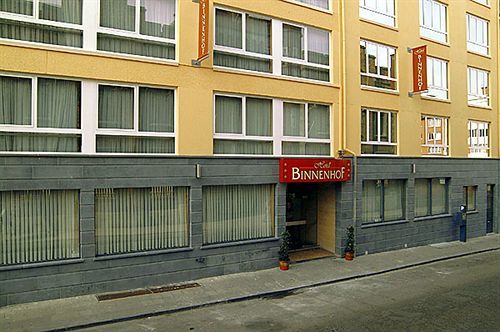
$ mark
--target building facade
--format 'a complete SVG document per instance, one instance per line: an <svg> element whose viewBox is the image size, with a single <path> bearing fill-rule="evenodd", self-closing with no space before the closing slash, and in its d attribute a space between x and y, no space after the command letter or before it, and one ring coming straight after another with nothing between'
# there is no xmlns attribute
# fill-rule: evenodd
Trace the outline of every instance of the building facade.
<svg viewBox="0 0 500 332"><path fill-rule="evenodd" d="M500 168L499 156L498 53L499 13L496 1L371 0L347 1L336 0L208 1L208 58L198 61L199 2L185 0L20 0L0 4L0 305L168 284L217 275L275 267L281 232L289 229L295 249L321 248L341 257L346 227L355 225L358 255L458 239L458 226L453 218L462 203L466 205L469 238L498 231ZM351 179L343 182L280 183L280 158L349 159ZM412 95L411 47L427 45L428 92ZM406 12L420 13L408 19Z"/></svg>

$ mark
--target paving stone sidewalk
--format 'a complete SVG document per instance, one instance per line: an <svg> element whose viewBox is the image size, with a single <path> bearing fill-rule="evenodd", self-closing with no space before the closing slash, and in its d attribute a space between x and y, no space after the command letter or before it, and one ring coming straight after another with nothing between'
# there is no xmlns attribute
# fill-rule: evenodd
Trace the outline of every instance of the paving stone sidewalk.
<svg viewBox="0 0 500 332"><path fill-rule="evenodd" d="M494 234L469 240L466 242L449 242L361 256L350 262L339 258L327 258L291 265L290 271L280 271L277 267L272 269L228 275L197 280L201 287L190 288L161 293L136 296L120 299L100 301L93 295L7 306L0 308L0 331L31 331L68 330L99 325L107 323L168 313L219 303L242 300L296 290L297 289L344 281L416 266L442 260L494 250L500 250L500 234Z"/></svg>

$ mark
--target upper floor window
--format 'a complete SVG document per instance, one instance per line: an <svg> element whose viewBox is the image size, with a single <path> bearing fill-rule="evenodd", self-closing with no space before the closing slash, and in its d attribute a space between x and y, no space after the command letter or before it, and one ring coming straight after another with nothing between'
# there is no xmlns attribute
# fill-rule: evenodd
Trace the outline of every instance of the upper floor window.
<svg viewBox="0 0 500 332"><path fill-rule="evenodd" d="M469 151L469 157L489 157L489 122L474 121L470 120L468 123L468 129L469 135L468 139Z"/></svg>
<svg viewBox="0 0 500 332"><path fill-rule="evenodd" d="M467 50L470 51L485 55L489 55L489 22L476 16L467 13Z"/></svg>
<svg viewBox="0 0 500 332"><path fill-rule="evenodd" d="M294 0L298 2L299 2L315 7L328 10L329 8L329 4L330 0Z"/></svg>
<svg viewBox="0 0 500 332"><path fill-rule="evenodd" d="M83 46L82 17L82 0L61 0L57 1L51 0L6 0L0 2L0 38L11 39L39 43L81 48Z"/></svg>
<svg viewBox="0 0 500 332"><path fill-rule="evenodd" d="M420 0L420 30L421 36L425 37L441 42L448 42L447 21L447 6L444 4L434 0Z"/></svg>
<svg viewBox="0 0 500 332"><path fill-rule="evenodd" d="M175 32L176 0L171 0L158 1L156 0L128 0L124 1L106 0L100 0L100 25L97 36L97 50L166 59L175 59Z"/></svg>
<svg viewBox="0 0 500 332"><path fill-rule="evenodd" d="M369 109L362 109L361 116L361 154L396 154L397 140L397 114L394 112Z"/></svg>
<svg viewBox="0 0 500 332"><path fill-rule="evenodd" d="M28 77L0 76L0 151L9 152L81 152L80 112L81 98L81 82L75 81L46 78Z"/></svg>
<svg viewBox="0 0 500 332"><path fill-rule="evenodd" d="M383 24L389 26L394 27L396 23L395 10L395 4L394 0L360 0L360 17L372 21Z"/></svg>
<svg viewBox="0 0 500 332"><path fill-rule="evenodd" d="M421 117L421 151L423 155L448 155L448 119L443 117L429 116L426 115Z"/></svg>
<svg viewBox="0 0 500 332"><path fill-rule="evenodd" d="M482 4L486 6L490 6L490 4L489 0L472 0L478 3Z"/></svg>
<svg viewBox="0 0 500 332"><path fill-rule="evenodd" d="M392 47L367 41L361 39L360 44L360 59L361 81L361 85L393 90L397 90L396 67L396 49Z"/></svg>
<svg viewBox="0 0 500 332"><path fill-rule="evenodd" d="M489 90L489 72L472 67L468 67L468 101L469 105L480 106L488 107L490 105Z"/></svg>
<svg viewBox="0 0 500 332"><path fill-rule="evenodd" d="M446 100L448 97L448 61L437 59L438 58L427 57L427 71L428 91L422 95L424 95L428 97Z"/></svg>

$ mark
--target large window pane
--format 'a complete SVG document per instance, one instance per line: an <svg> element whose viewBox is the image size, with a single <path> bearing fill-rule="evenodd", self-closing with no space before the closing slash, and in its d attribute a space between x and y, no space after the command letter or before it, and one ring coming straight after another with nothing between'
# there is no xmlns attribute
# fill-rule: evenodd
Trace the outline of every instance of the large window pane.
<svg viewBox="0 0 500 332"><path fill-rule="evenodd" d="M431 183L432 191L431 196L432 194L432 212L431 210L432 215L447 213L447 187L445 179L432 179Z"/></svg>
<svg viewBox="0 0 500 332"><path fill-rule="evenodd" d="M133 88L112 86L99 85L98 118L98 128L110 128L133 129L134 123L134 102L133 104L134 95Z"/></svg>
<svg viewBox="0 0 500 332"><path fill-rule="evenodd" d="M40 19L44 19L53 21L70 23L77 24L82 24L82 0L39 0L39 15Z"/></svg>
<svg viewBox="0 0 500 332"><path fill-rule="evenodd" d="M156 0L140 0L140 33L144 35L174 39L175 37L175 1L173 0L162 1Z"/></svg>
<svg viewBox="0 0 500 332"><path fill-rule="evenodd" d="M14 191L0 192L0 252L0 265L23 264L38 262L61 260L79 257L79 196L77 190L36 190L34 191Z"/></svg>
<svg viewBox="0 0 500 332"><path fill-rule="evenodd" d="M429 214L429 185L427 179L415 179L415 216L425 216Z"/></svg>
<svg viewBox="0 0 500 332"><path fill-rule="evenodd" d="M216 96L215 105L215 133L231 133L242 134L242 99L240 98L220 96Z"/></svg>
<svg viewBox="0 0 500 332"><path fill-rule="evenodd" d="M330 138L330 116L329 107L325 105L313 104L308 104L308 134L309 138L317 138L326 139Z"/></svg>
<svg viewBox="0 0 500 332"><path fill-rule="evenodd" d="M270 54L271 44L271 21L263 19L257 18L247 15L246 20L246 50L252 52L264 54Z"/></svg>
<svg viewBox="0 0 500 332"><path fill-rule="evenodd" d="M303 28L289 25L287 24L283 24L283 56L300 59L304 59L304 49L303 32Z"/></svg>
<svg viewBox="0 0 500 332"><path fill-rule="evenodd" d="M381 221L382 216L381 205L381 193L382 187L379 181L363 181L363 205L362 222L377 222Z"/></svg>
<svg viewBox="0 0 500 332"><path fill-rule="evenodd" d="M188 187L154 187L152 188L108 189L97 189L95 193L95 214L97 249L97 255L104 255L185 247L189 245L188 204Z"/></svg>
<svg viewBox="0 0 500 332"><path fill-rule="evenodd" d="M80 109L81 87L80 82L63 80L47 79L39 78L38 81L38 100L37 121L38 127L59 128L80 128Z"/></svg>
<svg viewBox="0 0 500 332"><path fill-rule="evenodd" d="M272 136L272 100L266 99L246 98L246 135L255 136Z"/></svg>
<svg viewBox="0 0 500 332"><path fill-rule="evenodd" d="M314 63L326 65L330 64L329 63L329 33L326 31L310 28L308 30L308 61Z"/></svg>
<svg viewBox="0 0 500 332"><path fill-rule="evenodd" d="M384 221L398 220L403 219L404 215L404 181L400 180L385 180L384 187Z"/></svg>
<svg viewBox="0 0 500 332"><path fill-rule="evenodd" d="M209 244L222 243L272 237L275 235L274 213L274 185L240 185L218 186L208 186L203 188L203 244Z"/></svg>
<svg viewBox="0 0 500 332"><path fill-rule="evenodd" d="M135 31L135 10L136 0L100 0L100 25L103 27L113 28L122 30Z"/></svg>
<svg viewBox="0 0 500 332"><path fill-rule="evenodd" d="M305 137L305 104L285 103L283 105L284 108L283 113L283 132L285 136L296 136Z"/></svg>
<svg viewBox="0 0 500 332"><path fill-rule="evenodd" d="M216 9L215 26L215 44L217 45L230 47L242 49L242 15L237 13Z"/></svg>
<svg viewBox="0 0 500 332"><path fill-rule="evenodd" d="M0 124L13 125L31 125L31 79L25 78L19 78L0 76Z"/></svg>
<svg viewBox="0 0 500 332"><path fill-rule="evenodd" d="M174 91L172 90L139 87L139 131L154 132L174 132Z"/></svg>
<svg viewBox="0 0 500 332"><path fill-rule="evenodd" d="M2 11L20 14L27 15L33 15L33 0L1 0L0 3L0 11Z"/></svg>

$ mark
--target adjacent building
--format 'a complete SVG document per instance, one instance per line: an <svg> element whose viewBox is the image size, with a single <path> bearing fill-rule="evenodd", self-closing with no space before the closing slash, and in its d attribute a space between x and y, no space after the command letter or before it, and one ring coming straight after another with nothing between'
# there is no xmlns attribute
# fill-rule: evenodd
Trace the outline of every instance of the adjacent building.
<svg viewBox="0 0 500 332"><path fill-rule="evenodd" d="M264 1L112 0L22 0L0 2L0 305L182 282L203 277L275 267L280 235L284 229L291 231L294 249L320 248L341 257L346 228L354 224L358 255L458 239L458 225L453 217L463 203L467 206L468 237L498 232L500 165L498 62L499 16L497 1L449 0L268 0ZM412 48L427 45L427 92L412 94ZM287 162L329 170L336 165L348 166L337 173L306 174L300 181L283 180ZM201 2L207 10L208 57L199 60L198 30Z"/></svg>

